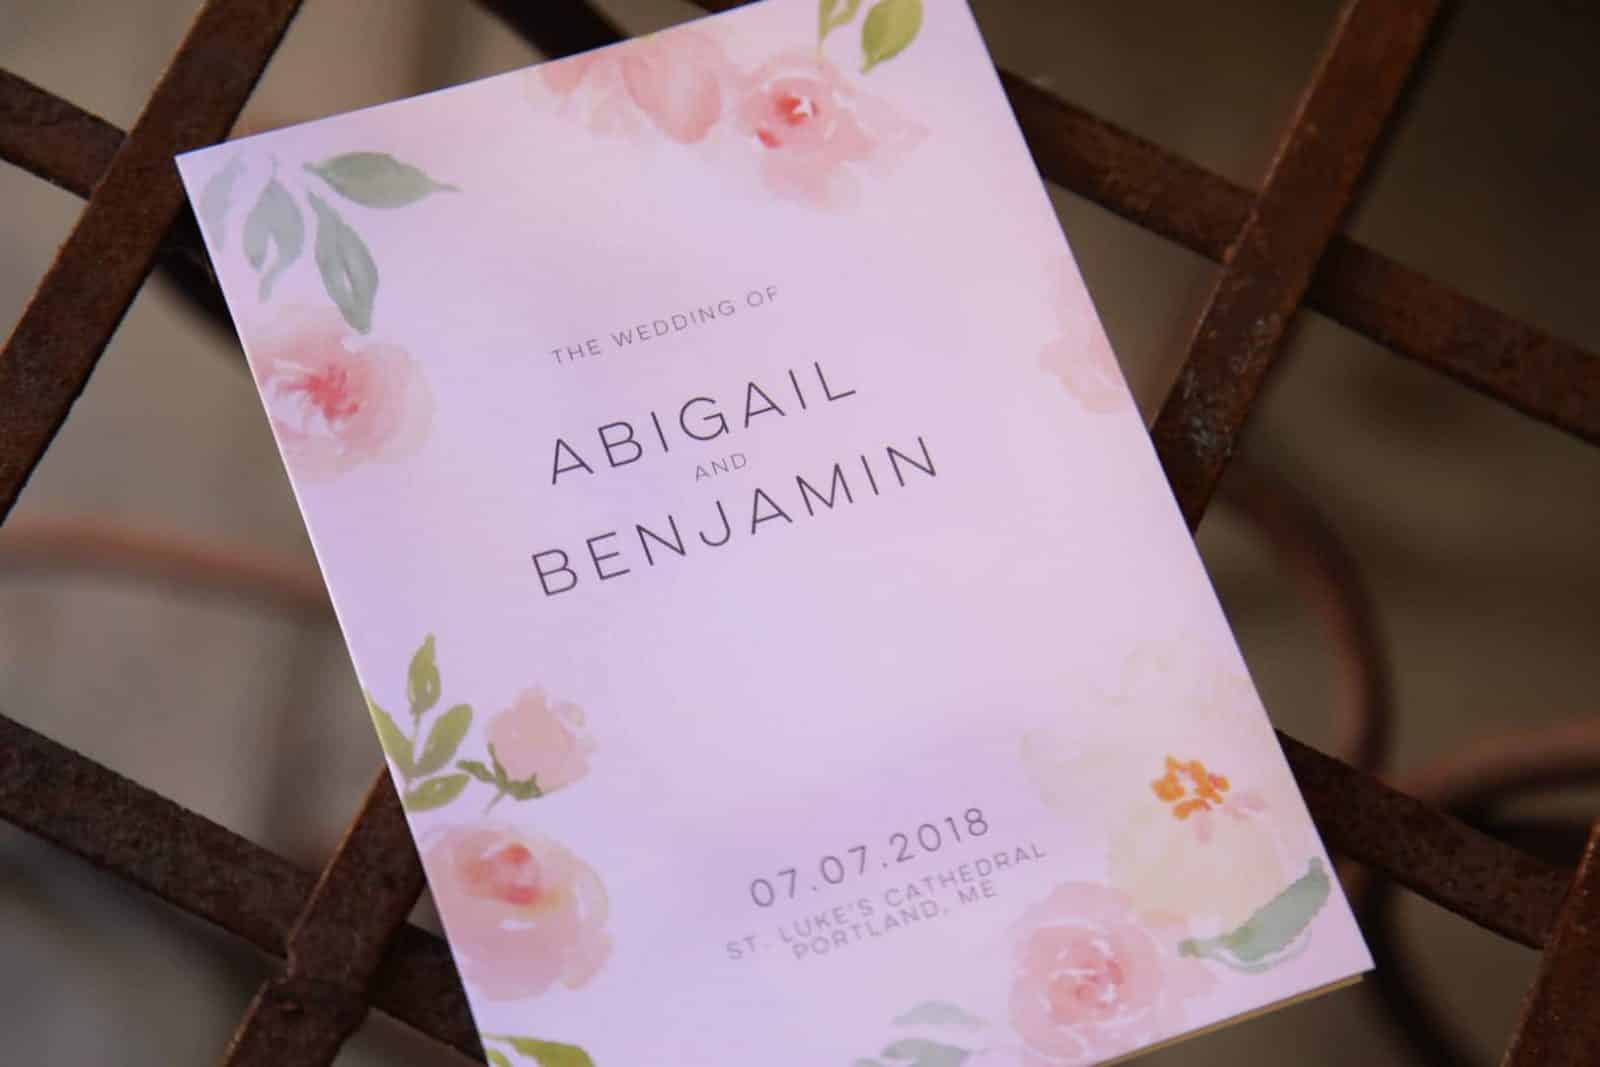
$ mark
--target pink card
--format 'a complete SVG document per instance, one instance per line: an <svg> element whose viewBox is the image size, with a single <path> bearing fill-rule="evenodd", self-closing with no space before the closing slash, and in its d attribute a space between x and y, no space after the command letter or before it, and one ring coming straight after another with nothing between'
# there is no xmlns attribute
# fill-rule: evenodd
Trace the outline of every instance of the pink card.
<svg viewBox="0 0 1600 1067"><path fill-rule="evenodd" d="M1100 1063L1357 976L1371 963L1171 496L966 3L955 0L773 0L609 49L189 154L179 161L315 547L493 1064L1048 1067Z"/></svg>

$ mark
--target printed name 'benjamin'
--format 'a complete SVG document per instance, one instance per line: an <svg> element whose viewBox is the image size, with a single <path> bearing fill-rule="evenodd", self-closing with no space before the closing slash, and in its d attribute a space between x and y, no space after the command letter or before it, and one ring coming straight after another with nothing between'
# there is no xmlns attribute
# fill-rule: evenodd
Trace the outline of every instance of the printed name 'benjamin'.
<svg viewBox="0 0 1600 1067"><path fill-rule="evenodd" d="M758 485L751 492L747 508L736 505L734 517L720 496L697 520L680 522L679 514L667 513L663 519L633 524L631 530L608 530L586 538L581 554L556 546L531 555L541 587L547 597L571 591L587 580L608 581L634 573L640 563L649 569L670 558L730 544L736 532L753 537L769 523L792 525L801 513L810 518L910 484L910 479L937 477L934 459L923 436L917 434L914 447L886 445L881 456L864 454L835 461L819 473L793 475L793 489L768 491ZM855 395L855 389L834 391L818 363L812 365L820 391L809 400L794 370L786 371L789 390L767 390L754 380L746 385L741 427L747 430L759 416L787 414L775 396L786 399L791 392L800 411L817 402L834 403ZM734 431L713 398L696 395L679 407L675 427L694 441L707 442ZM598 427L597 436L607 465L614 468L638 462L647 453L632 424L621 420ZM567 440L556 438L552 468L552 485L579 470L593 476L596 470ZM651 410L649 417L655 441L663 455L672 449L659 415Z"/></svg>

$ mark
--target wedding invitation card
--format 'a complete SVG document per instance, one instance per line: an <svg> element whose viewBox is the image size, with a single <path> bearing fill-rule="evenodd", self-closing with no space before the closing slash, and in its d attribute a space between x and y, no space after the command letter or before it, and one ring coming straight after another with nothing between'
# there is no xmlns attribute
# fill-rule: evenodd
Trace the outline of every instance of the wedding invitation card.
<svg viewBox="0 0 1600 1067"><path fill-rule="evenodd" d="M770 0L608 49L185 155L179 162L331 593L491 1062L546 1067L764 1064L773 1067L1061 1067L1104 1062L1357 976L1371 964L1165 481L967 5L961 0Z"/></svg>

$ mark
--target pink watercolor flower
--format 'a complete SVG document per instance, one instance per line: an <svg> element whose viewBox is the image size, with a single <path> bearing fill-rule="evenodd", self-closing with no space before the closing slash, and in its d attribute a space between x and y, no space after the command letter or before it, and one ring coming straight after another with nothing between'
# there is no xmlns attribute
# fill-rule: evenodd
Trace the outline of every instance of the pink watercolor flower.
<svg viewBox="0 0 1600 1067"><path fill-rule="evenodd" d="M661 33L542 66L537 73L543 84L567 105L586 110L591 130L602 135L631 136L639 132L641 116L671 140L687 145L703 141L722 117L735 72L717 41L699 30L685 29Z"/></svg>
<svg viewBox="0 0 1600 1067"><path fill-rule="evenodd" d="M425 855L429 883L448 932L454 959L472 990L492 1000L512 1000L542 994L558 982L574 990L593 979L610 955L612 941L605 929L609 908L606 892L597 874L563 846L535 833L484 824L451 828L432 842Z"/></svg>
<svg viewBox="0 0 1600 1067"><path fill-rule="evenodd" d="M581 708L571 702L551 702L542 690L533 689L522 692L513 704L492 719L488 728L488 738L495 748L495 754L512 778L522 780L533 778L542 794L576 782L588 772L588 758L594 743L582 730L584 718Z"/></svg>
<svg viewBox="0 0 1600 1067"><path fill-rule="evenodd" d="M859 195L859 171L888 173L926 136L926 129L900 116L889 104L857 89L830 62L813 51L795 50L773 58L746 79L738 111L738 122L759 157L763 181L778 195L820 208L841 209L850 207Z"/></svg>
<svg viewBox="0 0 1600 1067"><path fill-rule="evenodd" d="M299 477L326 480L370 461L401 459L417 450L430 428L433 407L431 394L418 362L399 346L368 341L351 332L336 314L293 315L277 333L251 346L251 363L266 408L289 469Z"/></svg>
<svg viewBox="0 0 1600 1067"><path fill-rule="evenodd" d="M1180 924L1160 925L1138 918L1127 896L1103 885L1077 882L1059 885L1048 898L1028 910L1018 927L1015 954L1016 971L1010 997L1010 1021L1023 1042L1025 1067L1074 1067L1101 1062L1176 1034L1186 1027L1185 1000L1209 990L1215 981L1198 962L1176 956L1176 943L1188 933Z"/></svg>
<svg viewBox="0 0 1600 1067"><path fill-rule="evenodd" d="M1077 269L1070 260L1058 260L1050 269L1051 287L1060 333L1040 351L1040 365L1056 377L1085 410L1095 413L1106 413L1128 407L1132 399L1119 365L1084 289Z"/></svg>

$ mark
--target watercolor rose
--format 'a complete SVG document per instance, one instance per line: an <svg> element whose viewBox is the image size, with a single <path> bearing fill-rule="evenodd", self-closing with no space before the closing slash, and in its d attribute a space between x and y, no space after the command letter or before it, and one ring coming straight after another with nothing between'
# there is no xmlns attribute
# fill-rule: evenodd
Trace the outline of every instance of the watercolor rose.
<svg viewBox="0 0 1600 1067"><path fill-rule="evenodd" d="M1144 914L1161 919L1184 917L1203 936L1232 930L1286 885L1319 850L1276 742L1247 678L1228 661L1202 650L1200 642L1143 645L1125 661L1120 691L1093 701L1083 713L1098 726L1090 732L1077 724L1031 732L1023 741L1023 760L1047 804L1073 818L1101 812L1111 828L1107 856L1109 878Z"/></svg>
<svg viewBox="0 0 1600 1067"><path fill-rule="evenodd" d="M423 854L431 888L447 926L452 952L466 982L479 994L494 1000L511 1000L542 994L558 983L575 990L591 980L610 956L611 940L605 929L610 905L599 875L562 845L532 832L491 825L459 826L442 832Z"/></svg>
<svg viewBox="0 0 1600 1067"><path fill-rule="evenodd" d="M1139 915L1125 894L1094 883L1075 882L1059 885L1050 896L1027 911L1017 927L1014 954L1015 970L1009 1005L1011 1024L1024 1044L1022 1062L1028 1067L1074 1067L1101 1062L1176 1034L1186 1027L1185 1000L1210 990L1216 981L1201 964L1177 956L1174 946L1186 934L1181 924L1156 924Z"/></svg>
<svg viewBox="0 0 1600 1067"><path fill-rule="evenodd" d="M858 171L888 173L926 136L926 129L898 114L889 104L856 88L836 67L813 50L793 50L773 58L745 79L736 117L758 159L762 177L769 190L782 197L824 209L848 209L859 195Z"/></svg>
<svg viewBox="0 0 1600 1067"><path fill-rule="evenodd" d="M1040 349L1040 365L1060 382L1085 410L1094 413L1106 413L1128 407L1132 399L1119 365L1085 292L1079 271L1070 259L1056 259L1048 269L1052 302L1056 311L1059 334Z"/></svg>
<svg viewBox="0 0 1600 1067"><path fill-rule="evenodd" d="M588 758L593 749L593 741L583 732L584 714L575 703L550 700L541 689L530 689L521 693L510 707L493 717L488 728L488 738L500 763L514 780L533 780L541 794L569 785L586 775L589 769Z"/></svg>
<svg viewBox="0 0 1600 1067"><path fill-rule="evenodd" d="M399 460L415 452L431 427L433 400L419 362L397 345L369 341L351 331L337 315L328 312L287 315L279 328L250 346L251 363L265 406L290 471L308 479L330 479L368 462Z"/></svg>
<svg viewBox="0 0 1600 1067"><path fill-rule="evenodd" d="M675 142L687 145L704 141L723 116L737 74L715 38L696 30L679 30L643 37L629 42L540 66L534 76L566 106L586 115L591 131L606 136L636 136L648 125Z"/></svg>

